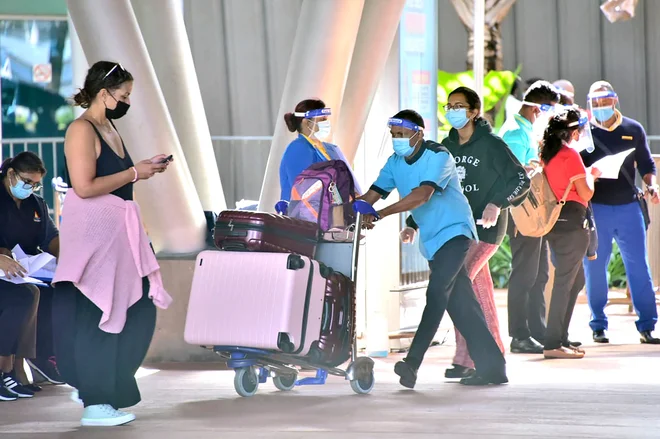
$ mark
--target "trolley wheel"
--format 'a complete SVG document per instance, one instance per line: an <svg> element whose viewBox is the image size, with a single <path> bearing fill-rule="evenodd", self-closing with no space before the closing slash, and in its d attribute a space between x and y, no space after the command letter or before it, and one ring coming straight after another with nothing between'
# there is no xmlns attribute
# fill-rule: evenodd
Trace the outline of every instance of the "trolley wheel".
<svg viewBox="0 0 660 439"><path fill-rule="evenodd" d="M237 393L243 397L248 397L252 396L257 392L259 384L259 380L255 370L251 367L247 367L245 368L240 368L235 370L234 386Z"/></svg>
<svg viewBox="0 0 660 439"><path fill-rule="evenodd" d="M278 375L273 378L273 382L276 388L281 391L288 391L292 390L295 386L297 378L297 375L284 375L282 376Z"/></svg>
<svg viewBox="0 0 660 439"><path fill-rule="evenodd" d="M360 378L350 381L350 384L353 391L358 394L366 394L370 393L374 386L375 382L374 372L372 370L369 375L365 378Z"/></svg>

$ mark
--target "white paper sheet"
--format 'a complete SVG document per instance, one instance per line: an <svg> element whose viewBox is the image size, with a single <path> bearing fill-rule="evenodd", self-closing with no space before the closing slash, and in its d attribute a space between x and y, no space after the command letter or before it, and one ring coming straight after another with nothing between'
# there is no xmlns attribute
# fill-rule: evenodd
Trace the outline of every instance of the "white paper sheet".
<svg viewBox="0 0 660 439"><path fill-rule="evenodd" d="M0 279L6 281L16 284L30 283L37 284L44 284L41 280L36 279L52 280L54 276L56 267L56 261L55 257L47 253L43 253L33 256L27 255L18 244L12 250L14 259L26 269L27 273L26 277L22 278L18 278L14 277L8 278L4 272L0 269Z"/></svg>
<svg viewBox="0 0 660 439"><path fill-rule="evenodd" d="M605 179L617 179L623 164L628 155L634 151L634 147L630 149L616 154L607 156L595 162L592 167L596 168L601 171L601 176L598 178Z"/></svg>

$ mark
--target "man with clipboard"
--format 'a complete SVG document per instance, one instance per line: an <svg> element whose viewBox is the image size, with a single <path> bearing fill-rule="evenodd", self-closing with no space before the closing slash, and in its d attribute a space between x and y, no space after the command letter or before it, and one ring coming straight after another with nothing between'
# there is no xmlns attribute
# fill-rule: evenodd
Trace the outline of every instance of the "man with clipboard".
<svg viewBox="0 0 660 439"><path fill-rule="evenodd" d="M581 152L585 166L589 167L605 158L609 159L616 155L624 159L617 176L613 178L600 178L595 184L595 192L592 202L598 237L598 257L594 260L584 260L587 294L592 314L591 326L594 341L598 343L609 343L606 333L608 322L604 309L608 300L607 270L612 249L612 241L616 240L621 252L634 306L639 318L636 323L642 344L660 344L660 340L652 335L657 321L657 311L646 246L646 232L649 223L648 212L643 192L635 185L635 168L643 179L652 202L658 204L660 200L656 176L656 167L647 143L645 130L640 123L623 115L619 109L618 97L611 84L605 81L598 81L591 86L587 100L595 150L591 153L585 150Z"/></svg>

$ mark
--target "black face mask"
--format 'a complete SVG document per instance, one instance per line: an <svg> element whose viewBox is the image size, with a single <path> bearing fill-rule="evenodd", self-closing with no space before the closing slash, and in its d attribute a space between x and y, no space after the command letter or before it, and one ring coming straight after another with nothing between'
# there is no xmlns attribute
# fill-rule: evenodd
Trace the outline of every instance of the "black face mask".
<svg viewBox="0 0 660 439"><path fill-rule="evenodd" d="M113 120L118 119L122 117L126 114L130 107L130 105L122 101L117 100L111 93L110 96L118 103L114 109L110 109L106 107L105 112L106 117Z"/></svg>

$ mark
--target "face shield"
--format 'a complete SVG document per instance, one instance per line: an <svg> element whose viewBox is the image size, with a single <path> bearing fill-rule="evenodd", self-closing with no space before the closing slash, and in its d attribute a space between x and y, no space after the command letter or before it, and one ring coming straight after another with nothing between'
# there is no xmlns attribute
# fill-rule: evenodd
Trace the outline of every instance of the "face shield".
<svg viewBox="0 0 660 439"><path fill-rule="evenodd" d="M595 150L592 135L588 115L584 110L580 110L581 115L579 120L568 125L570 128L578 126L579 137L570 144L571 148L575 149L577 152L581 152L585 150L589 153L591 153Z"/></svg>
<svg viewBox="0 0 660 439"><path fill-rule="evenodd" d="M390 118L387 125L388 129L384 134L379 154L379 158L385 158L390 156L393 149L395 154L402 157L408 157L413 154L416 147L423 137L423 128L405 119Z"/></svg>
<svg viewBox="0 0 660 439"><path fill-rule="evenodd" d="M539 109L539 113L538 113L532 128L533 134L533 140L538 143L542 140L544 132L549 122L554 116L562 111L564 107L558 104L540 104L523 101L523 104L535 107Z"/></svg>
<svg viewBox="0 0 660 439"><path fill-rule="evenodd" d="M602 89L588 93L587 100L587 108L591 117L591 122L601 128L605 122L609 121L617 115L617 110L620 115L620 109L618 95L612 90Z"/></svg>
<svg viewBox="0 0 660 439"><path fill-rule="evenodd" d="M331 132L331 125L328 118L331 114L331 108L325 108L323 109L312 110L305 112L298 112L294 113L294 116L303 118L302 124L308 124L313 136L318 140L322 141L328 138Z"/></svg>

